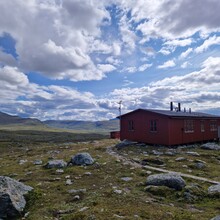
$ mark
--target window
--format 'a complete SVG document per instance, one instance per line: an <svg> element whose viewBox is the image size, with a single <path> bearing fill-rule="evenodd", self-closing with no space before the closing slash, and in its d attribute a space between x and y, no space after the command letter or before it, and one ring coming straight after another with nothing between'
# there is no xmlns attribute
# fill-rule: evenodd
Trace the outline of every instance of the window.
<svg viewBox="0 0 220 220"><path fill-rule="evenodd" d="M194 121L192 120L184 120L184 129L185 133L190 133L194 132Z"/></svg>
<svg viewBox="0 0 220 220"><path fill-rule="evenodd" d="M210 123L210 131L217 131L217 121L215 120L211 120Z"/></svg>
<svg viewBox="0 0 220 220"><path fill-rule="evenodd" d="M130 131L134 131L134 124L133 120L129 120L128 123L128 130Z"/></svg>
<svg viewBox="0 0 220 220"><path fill-rule="evenodd" d="M204 120L201 120L200 126L201 128L201 132L205 132L205 125Z"/></svg>
<svg viewBox="0 0 220 220"><path fill-rule="evenodd" d="M153 132L157 132L157 120L151 120L150 123L150 131Z"/></svg>

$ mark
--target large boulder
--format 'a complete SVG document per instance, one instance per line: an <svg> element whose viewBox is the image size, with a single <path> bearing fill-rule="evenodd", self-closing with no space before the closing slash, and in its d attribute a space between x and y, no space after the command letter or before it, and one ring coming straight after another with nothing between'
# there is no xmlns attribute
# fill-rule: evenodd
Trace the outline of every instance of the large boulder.
<svg viewBox="0 0 220 220"><path fill-rule="evenodd" d="M203 149L210 150L220 150L220 146L218 144L214 143L208 143L201 145L202 150Z"/></svg>
<svg viewBox="0 0 220 220"><path fill-rule="evenodd" d="M74 156L73 155L70 161L70 163L72 163L74 165L92 165L94 163L94 159L92 158L90 154L85 152L86 153L79 153Z"/></svg>
<svg viewBox="0 0 220 220"><path fill-rule="evenodd" d="M220 197L220 184L216 184L218 185L213 185L208 188L208 194L212 196L216 196Z"/></svg>
<svg viewBox="0 0 220 220"><path fill-rule="evenodd" d="M26 201L24 197L27 193L33 190L33 188L17 181L11 178L4 176L0 176L0 219L12 219L16 217L17 216L21 216L22 212L24 209L26 205Z"/></svg>
<svg viewBox="0 0 220 220"><path fill-rule="evenodd" d="M182 190L185 185L186 185L185 182L181 176L173 173L169 173L167 174L157 174L148 176L146 183L146 185L161 186L166 186L172 188L176 190Z"/></svg>
<svg viewBox="0 0 220 220"><path fill-rule="evenodd" d="M48 169L55 168L63 168L67 166L67 163L65 161L61 160L50 160L52 161L48 161L46 165L44 167Z"/></svg>

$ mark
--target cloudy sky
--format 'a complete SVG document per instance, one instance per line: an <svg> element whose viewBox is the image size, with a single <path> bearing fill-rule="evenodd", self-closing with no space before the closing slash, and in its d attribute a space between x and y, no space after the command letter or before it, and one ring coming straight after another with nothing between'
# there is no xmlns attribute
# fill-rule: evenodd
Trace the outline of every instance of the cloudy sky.
<svg viewBox="0 0 220 220"><path fill-rule="evenodd" d="M102 0L7 0L0 0L0 111L25 117L35 117L40 119L95 120L111 119L118 115L118 102L122 99L122 109L123 113L139 108L146 108L169 109L170 101L182 103L182 107L190 108L194 111L200 111L209 113L220 114L220 0Z"/></svg>

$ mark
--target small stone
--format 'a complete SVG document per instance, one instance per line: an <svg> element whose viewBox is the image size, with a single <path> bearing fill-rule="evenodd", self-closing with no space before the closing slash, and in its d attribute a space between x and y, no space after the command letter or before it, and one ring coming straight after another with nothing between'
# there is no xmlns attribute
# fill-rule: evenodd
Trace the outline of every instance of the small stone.
<svg viewBox="0 0 220 220"><path fill-rule="evenodd" d="M122 190L115 189L114 192L114 193L119 194L123 193L122 192Z"/></svg>
<svg viewBox="0 0 220 220"><path fill-rule="evenodd" d="M80 200L80 196L79 195L75 195L73 198L73 201L77 201Z"/></svg>
<svg viewBox="0 0 220 220"><path fill-rule="evenodd" d="M58 169L57 168L56 173L60 174L64 173L64 170L62 169Z"/></svg>
<svg viewBox="0 0 220 220"><path fill-rule="evenodd" d="M91 172L85 172L84 175L89 176L93 175L92 174Z"/></svg>
<svg viewBox="0 0 220 220"><path fill-rule="evenodd" d="M120 179L126 182L130 181L134 178L130 177L123 177Z"/></svg>
<svg viewBox="0 0 220 220"><path fill-rule="evenodd" d="M81 212L85 211L89 209L89 207L84 207L79 210L79 212Z"/></svg>
<svg viewBox="0 0 220 220"><path fill-rule="evenodd" d="M189 152L186 152L186 154L194 156L200 156L200 154L196 152L191 151L187 151Z"/></svg>
<svg viewBox="0 0 220 220"><path fill-rule="evenodd" d="M82 194L86 192L86 189L72 189L68 191L70 194Z"/></svg>
<svg viewBox="0 0 220 220"><path fill-rule="evenodd" d="M28 161L28 160L25 159L24 161L23 159L19 161L19 165L22 165Z"/></svg>
<svg viewBox="0 0 220 220"><path fill-rule="evenodd" d="M70 179L70 175L67 175L66 177L65 175L65 179Z"/></svg>
<svg viewBox="0 0 220 220"><path fill-rule="evenodd" d="M35 165L42 165L43 164L42 160L36 160L32 163Z"/></svg>
<svg viewBox="0 0 220 220"><path fill-rule="evenodd" d="M183 161L187 160L187 159L183 157L179 157L174 160L176 161Z"/></svg>
<svg viewBox="0 0 220 220"><path fill-rule="evenodd" d="M66 185L72 185L74 183L69 179L66 180Z"/></svg>
<svg viewBox="0 0 220 220"><path fill-rule="evenodd" d="M152 154L157 155L163 155L163 152L157 151L156 150L152 150Z"/></svg>

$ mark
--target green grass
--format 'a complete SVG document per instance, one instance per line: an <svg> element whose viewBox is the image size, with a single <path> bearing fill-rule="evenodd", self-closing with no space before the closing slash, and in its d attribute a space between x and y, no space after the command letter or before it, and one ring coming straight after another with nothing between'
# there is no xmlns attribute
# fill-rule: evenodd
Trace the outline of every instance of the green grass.
<svg viewBox="0 0 220 220"><path fill-rule="evenodd" d="M74 219L87 220L120 219L120 216L127 220L139 219L150 219L155 220L166 219L170 220L183 219L187 220L206 219L210 219L219 213L220 202L218 198L210 198L206 195L199 199L191 203L183 199L183 192L175 192L171 191L157 195L145 191L144 183L147 177L146 170L139 168L135 168L117 161L114 157L106 153L106 147L117 143L117 140L104 139L94 140L96 136L89 134L79 134L80 138L75 137L77 134L72 133L71 140L65 133L59 132L49 131L35 134L34 131L13 131L10 135L20 137L17 142L5 141L0 142L0 175L10 176L28 185L34 187L34 191L27 198L28 203L25 212L29 212L27 220L55 219L70 220ZM51 158L69 161L72 156L79 152L89 152L96 161L95 165L86 167L80 166L71 166L64 169L64 173L60 174L56 174L56 169L46 169L42 166L32 164L34 160L41 159L44 165ZM192 174L197 175L201 173L207 177L219 180L219 152L212 152L199 149L200 159L207 162L207 168L203 170L192 169ZM196 158L184 153L188 150L183 149L175 156L162 155L159 157L167 165L163 168L187 172L187 169L181 166L185 164L192 163ZM135 158L141 160L145 158L156 158L150 151L156 148L150 147L131 147L122 149L119 153L124 154L129 158ZM79 194L81 199L75 200L73 195L67 191L72 189L86 189L86 192ZM192 183L198 183L205 192L210 184L196 182L190 179L186 179L188 185ZM174 162L176 157L185 156L188 161ZM66 185L66 176L69 176L73 183L72 185ZM131 181L126 182L121 179L123 177L132 177ZM18 164L19 160L26 160L28 161L22 165ZM45 141L50 139L51 137L56 138L51 142ZM143 152L147 152L150 156L144 156ZM122 190L120 195L114 190ZM159 151L166 151L166 148L160 148ZM85 174L90 171L91 175ZM212 154L210 158L206 155Z"/></svg>

